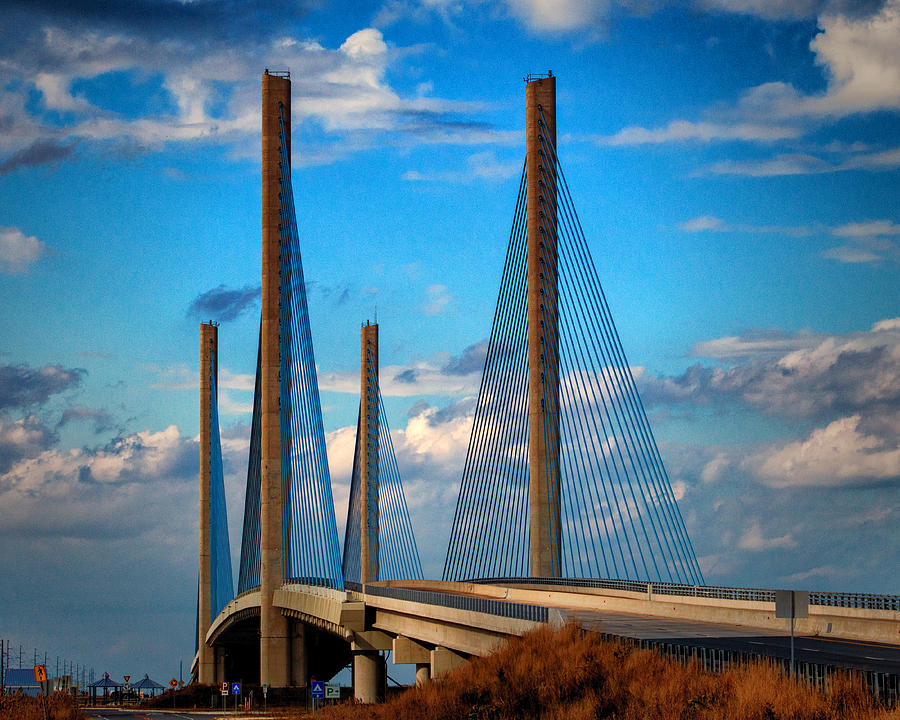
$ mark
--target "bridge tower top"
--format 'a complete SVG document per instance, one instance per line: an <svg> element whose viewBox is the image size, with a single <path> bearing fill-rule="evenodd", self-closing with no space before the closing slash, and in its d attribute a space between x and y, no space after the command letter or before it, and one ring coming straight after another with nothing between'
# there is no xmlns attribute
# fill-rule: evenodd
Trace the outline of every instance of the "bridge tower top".
<svg viewBox="0 0 900 720"><path fill-rule="evenodd" d="M360 553L361 582L366 583L379 581L379 466L378 451L379 445L378 324L367 324L361 327L361 379L360 412L361 447L360 458L360 510L361 514Z"/></svg>

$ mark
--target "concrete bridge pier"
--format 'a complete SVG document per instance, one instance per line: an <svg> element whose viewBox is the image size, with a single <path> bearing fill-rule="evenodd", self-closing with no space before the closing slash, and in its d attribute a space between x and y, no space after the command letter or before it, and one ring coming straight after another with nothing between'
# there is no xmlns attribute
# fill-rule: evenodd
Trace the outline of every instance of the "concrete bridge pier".
<svg viewBox="0 0 900 720"><path fill-rule="evenodd" d="M431 667L430 663L416 663L416 678L415 682L416 686L421 688L429 683L431 679Z"/></svg>
<svg viewBox="0 0 900 720"><path fill-rule="evenodd" d="M385 701L386 667L384 659L378 651L361 651L353 651L353 680L354 698L358 701L365 703L375 703Z"/></svg>

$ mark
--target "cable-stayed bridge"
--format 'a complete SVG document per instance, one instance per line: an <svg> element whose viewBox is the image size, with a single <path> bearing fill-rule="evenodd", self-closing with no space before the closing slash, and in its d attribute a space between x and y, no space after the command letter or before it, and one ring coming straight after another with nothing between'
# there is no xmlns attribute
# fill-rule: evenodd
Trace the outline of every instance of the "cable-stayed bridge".
<svg viewBox="0 0 900 720"><path fill-rule="evenodd" d="M262 306L237 593L232 584L216 401L217 327L201 327L201 539L195 678L206 684L241 679L285 692L331 676L352 660L355 697L366 702L381 698L385 681L384 651L393 651L393 662L415 664L418 683L441 675L471 656L489 653L505 638L544 624L576 620L589 629L645 640L675 638L698 647L741 652L755 644L782 656L785 621L776 617L774 591L706 586L605 296L556 151L556 77L531 75L526 82L526 153L467 456L453 522L441 581L424 579L378 381L378 325L360 328L360 403L345 537L341 547L336 527L290 169L290 76L266 71L262 79ZM819 636L825 647L807 649L862 668L900 673L900 597L812 593L809 617L798 621L801 634Z"/></svg>

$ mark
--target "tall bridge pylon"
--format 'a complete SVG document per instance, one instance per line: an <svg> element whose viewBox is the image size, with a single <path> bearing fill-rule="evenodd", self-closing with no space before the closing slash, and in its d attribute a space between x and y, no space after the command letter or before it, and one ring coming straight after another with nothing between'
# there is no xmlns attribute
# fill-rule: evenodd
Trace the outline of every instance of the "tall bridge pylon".
<svg viewBox="0 0 900 720"><path fill-rule="evenodd" d="M288 581L342 589L343 580L324 433L291 178L291 149L290 78L288 74L266 72L262 79L262 307L245 502L238 592L260 588L259 651L260 682L276 688L307 684L306 626L289 619L274 602L274 594Z"/></svg>
<svg viewBox="0 0 900 720"><path fill-rule="evenodd" d="M197 618L198 674L201 682L214 682L216 659L214 649L206 645L205 638L212 621L234 596L234 590L224 488L224 479L217 402L218 326L204 323L201 327L201 421L200 444L200 569Z"/></svg>
<svg viewBox="0 0 900 720"><path fill-rule="evenodd" d="M526 86L526 155L491 334L443 574L445 580L542 577L641 579L703 584L703 578L604 293L556 152L556 77L550 75L528 78Z"/></svg>

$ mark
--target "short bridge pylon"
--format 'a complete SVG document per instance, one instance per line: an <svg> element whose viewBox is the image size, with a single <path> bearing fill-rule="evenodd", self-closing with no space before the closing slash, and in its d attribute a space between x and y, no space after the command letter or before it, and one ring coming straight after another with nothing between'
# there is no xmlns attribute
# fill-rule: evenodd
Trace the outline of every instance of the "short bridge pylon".
<svg viewBox="0 0 900 720"><path fill-rule="evenodd" d="M443 573L444 580L519 578L611 578L703 584L703 578L585 237L556 150L556 78L550 74L528 78L526 89L526 154L488 350Z"/></svg>
<svg viewBox="0 0 900 720"><path fill-rule="evenodd" d="M378 325L366 323L361 330L361 395L342 563L345 586L353 588L380 581L422 578L421 566L379 385L378 372ZM386 676L384 660L377 651L353 642L354 697L363 702L373 702L383 699Z"/></svg>

